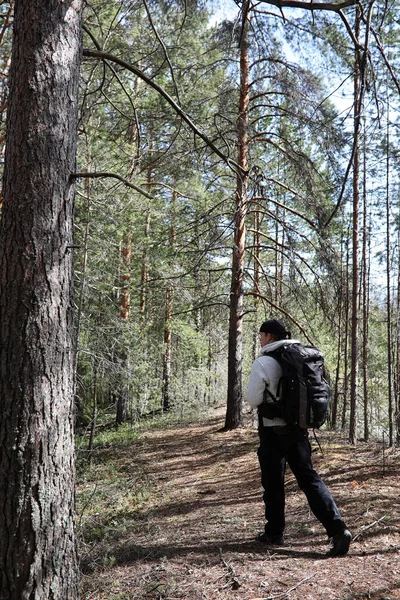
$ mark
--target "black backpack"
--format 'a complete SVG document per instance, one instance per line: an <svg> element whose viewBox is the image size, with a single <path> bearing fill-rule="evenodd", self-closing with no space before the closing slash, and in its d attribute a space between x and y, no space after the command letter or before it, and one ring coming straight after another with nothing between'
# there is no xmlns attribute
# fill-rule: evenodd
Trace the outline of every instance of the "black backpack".
<svg viewBox="0 0 400 600"><path fill-rule="evenodd" d="M280 416L290 425L296 425L302 428L320 428L325 421L328 414L330 395L330 389L325 377L324 359L320 349L310 346L305 346L299 343L284 345L281 349L265 354L277 360L282 368L282 374L278 385L277 398L265 387L264 400L259 409L260 416L271 418ZM268 396L273 399L273 403L267 401Z"/></svg>

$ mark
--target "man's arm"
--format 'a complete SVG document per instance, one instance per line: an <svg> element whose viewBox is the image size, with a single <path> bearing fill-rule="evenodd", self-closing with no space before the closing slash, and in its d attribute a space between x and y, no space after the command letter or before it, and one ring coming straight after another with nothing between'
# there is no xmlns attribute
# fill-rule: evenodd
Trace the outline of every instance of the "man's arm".
<svg viewBox="0 0 400 600"><path fill-rule="evenodd" d="M266 383L266 375L262 365L262 361L260 359L256 359L253 363L249 379L246 395L246 399L249 405L254 408L258 406L262 403L264 391Z"/></svg>

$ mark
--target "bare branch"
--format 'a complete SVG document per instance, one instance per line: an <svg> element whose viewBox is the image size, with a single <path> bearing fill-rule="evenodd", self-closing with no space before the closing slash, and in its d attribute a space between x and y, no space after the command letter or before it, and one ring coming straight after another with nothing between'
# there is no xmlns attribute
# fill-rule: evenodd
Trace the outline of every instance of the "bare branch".
<svg viewBox="0 0 400 600"><path fill-rule="evenodd" d="M323 226L324 230L328 226L341 206L342 201L350 170L353 164L356 149L359 127L360 129L361 116L365 93L366 64L369 51L368 47L369 37L369 32L371 28L370 23L372 13L373 1L369 6L366 31L365 36L365 43L361 60L361 89L359 94L359 98L355 98L356 107L355 126L351 155L350 158L337 202L330 216ZM359 44L356 49L360 49Z"/></svg>
<svg viewBox="0 0 400 600"><path fill-rule="evenodd" d="M347 7L354 6L358 4L359 0L345 0L342 2L337 3L331 2L316 2L312 1L308 2L304 2L300 0L259 0L259 4L264 3L268 4L273 5L281 9L286 8L296 8L310 10L312 11L317 10L322 10L329 11L338 12Z"/></svg>
<svg viewBox="0 0 400 600"><path fill-rule="evenodd" d="M387 514L386 512L383 516L369 524L369 525L362 527L362 528L358 534L353 537L353 542L360 537L369 529L380 523L380 522L386 518Z"/></svg>
<svg viewBox="0 0 400 600"><path fill-rule="evenodd" d="M359 50L363 50L364 49L360 44L356 37L355 36L353 31L346 17L343 12L339 9L338 13L342 20L345 26L347 31L353 42L355 48Z"/></svg>
<svg viewBox="0 0 400 600"><path fill-rule="evenodd" d="M81 172L79 173L75 173L71 175L71 179L86 178L112 178L116 179L120 181L125 185L133 189L141 194L150 200L154 200L155 198L143 189L117 174L109 172Z"/></svg>
<svg viewBox="0 0 400 600"><path fill-rule="evenodd" d="M370 25L370 30L372 33L376 41L379 50L386 66L391 76L392 80L396 86L399 93L400 93L400 85L399 81L396 76L392 67L389 62L388 58L387 58L383 47L380 40L380 37L376 30L371 26Z"/></svg>

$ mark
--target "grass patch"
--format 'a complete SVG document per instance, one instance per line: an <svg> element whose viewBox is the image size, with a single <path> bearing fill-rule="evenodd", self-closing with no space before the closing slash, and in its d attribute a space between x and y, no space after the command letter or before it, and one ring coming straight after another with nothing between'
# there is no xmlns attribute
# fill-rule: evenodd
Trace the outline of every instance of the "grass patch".
<svg viewBox="0 0 400 600"><path fill-rule="evenodd" d="M78 480L76 502L78 530L82 544L93 545L100 542L109 542L117 540L135 530L137 526L135 517L140 506L150 497L152 488L152 478L140 471L135 463L135 447L140 440L140 434L137 429L128 424L118 427L103 427L96 436L90 463L88 459L88 452L82 449L86 440L82 436L77 439L78 451Z"/></svg>

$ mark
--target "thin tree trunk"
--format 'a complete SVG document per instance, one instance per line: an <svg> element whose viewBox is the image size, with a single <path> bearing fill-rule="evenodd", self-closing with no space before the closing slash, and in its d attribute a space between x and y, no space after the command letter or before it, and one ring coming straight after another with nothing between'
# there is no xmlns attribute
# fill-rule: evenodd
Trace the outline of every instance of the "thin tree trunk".
<svg viewBox="0 0 400 600"><path fill-rule="evenodd" d="M367 168L366 157L367 153L366 142L365 122L364 120L363 167L363 245L362 250L363 282L362 287L363 341L363 384L364 418L364 440L366 443L369 439L369 407L368 384L369 339L368 341L369 323L369 255L368 250L369 242L367 194Z"/></svg>
<svg viewBox="0 0 400 600"><path fill-rule="evenodd" d="M164 336L163 374L162 397L162 408L165 413L171 409L171 372L172 350L172 329L171 325L172 317L172 309L173 293L172 286L168 284L165 295L165 313Z"/></svg>
<svg viewBox="0 0 400 600"><path fill-rule="evenodd" d="M396 325L397 329L396 348L396 361L395 390L395 401L396 413L395 417L396 431L396 443L400 444L400 229L399 227L397 238L397 288L397 308L396 315L397 313Z"/></svg>
<svg viewBox="0 0 400 600"><path fill-rule="evenodd" d="M92 415L90 431L88 447L88 454L89 464L91 465L93 461L93 452L98 411L98 379L97 375L98 373L98 369L95 359L93 362L93 390L92 411Z"/></svg>
<svg viewBox="0 0 400 600"><path fill-rule="evenodd" d="M283 304L284 298L283 294L284 284L285 259L285 252L280 252L280 263L279 286L279 302L278 306ZM282 212L282 225L280 247L283 248L285 247L285 237L286 215L286 211L283 207Z"/></svg>
<svg viewBox="0 0 400 600"><path fill-rule="evenodd" d="M147 308L147 296L148 292L147 288L148 278L148 252L147 245L150 233L150 211L147 211L145 224L144 231L144 242L145 246L143 250L142 258L141 281L140 306L140 313L145 320Z"/></svg>
<svg viewBox="0 0 400 600"><path fill-rule="evenodd" d="M164 332L163 374L162 389L162 408L165 413L171 408L171 399L172 345L172 318L173 296L173 290L172 285L168 282L165 294ZM171 251L174 249L176 233L175 228L176 196L175 186L172 198L171 213L170 235L169 238Z"/></svg>
<svg viewBox="0 0 400 600"><path fill-rule="evenodd" d="M359 249L359 175L360 167L359 144L359 123L362 107L359 100L360 96L360 52L356 48L355 55L354 90L354 126L355 146L353 172L353 203L352 268L352 318L351 341L351 371L350 416L349 439L352 444L356 444L357 440L358 410L358 373L359 351L359 269L358 261ZM359 36L360 24L360 11L357 7L356 14L356 40Z"/></svg>
<svg viewBox="0 0 400 600"><path fill-rule="evenodd" d="M242 422L242 368L243 356L242 345L244 290L244 258L246 233L245 222L247 208L248 160L248 123L249 89L249 0L245 0L242 5L242 31L240 47L240 91L239 114L237 125L238 131L238 163L243 172L238 172L235 199L234 234L233 244L231 281L228 356L228 384L227 407L225 423L225 429L229 430L240 426Z"/></svg>
<svg viewBox="0 0 400 600"><path fill-rule="evenodd" d="M331 429L336 430L337 424L339 401L339 388L341 365L342 342L343 316L344 304L343 300L345 285L343 278L344 276L343 261L343 237L342 235L341 250L341 275L339 291L338 306L338 318L339 316L338 329L337 354L337 360L335 376L335 381L330 420Z"/></svg>
<svg viewBox="0 0 400 600"><path fill-rule="evenodd" d="M340 378L341 356L342 334L341 328L342 296L342 290L340 290L339 325L338 333L337 356L337 361L335 375L335 381L333 399L331 413L330 424L332 429L336 431L337 425L337 420L339 401L339 382Z"/></svg>
<svg viewBox="0 0 400 600"><path fill-rule="evenodd" d="M131 268L132 246L132 236L130 231L126 230L123 235L121 247L121 260L123 269L122 278L122 285L120 293L120 318L124 321L129 321L131 302Z"/></svg>
<svg viewBox="0 0 400 600"><path fill-rule="evenodd" d="M86 219L83 248L83 254L81 272L81 282L79 294L78 306L77 313L75 318L76 322L76 348L78 349L80 333L82 312L83 310L84 295L86 284L86 276L88 257L88 247L90 224L90 213L91 189L90 180L86 177L84 185L86 200L86 208L85 206Z"/></svg>
<svg viewBox="0 0 400 600"><path fill-rule="evenodd" d="M119 379L119 384L117 392L116 421L117 426L126 423L129 419L129 409L130 397L129 390L130 368L130 361L129 348L127 348L124 336L121 336L121 346L119 354L118 352L120 374ZM120 293L120 317L122 321L122 326L128 325L130 315L131 301L131 267L132 245L132 236L130 231L126 230L123 235L121 246L122 279L122 285Z"/></svg>
<svg viewBox="0 0 400 600"><path fill-rule="evenodd" d="M349 332L350 310L350 235L348 232L347 239L346 268L345 301L344 337L344 374L343 397L342 415L341 424L341 429L345 431L346 425L347 410L349 390Z"/></svg>
<svg viewBox="0 0 400 600"><path fill-rule="evenodd" d="M387 109L387 124L386 147L386 302L387 324L387 351L388 399L388 414L389 436L389 445L392 446L394 438L393 416L392 371L392 336L391 313L392 309L391 304L391 271L390 248L390 169L389 126L389 103Z"/></svg>
<svg viewBox="0 0 400 600"><path fill-rule="evenodd" d="M275 208L275 240L274 263L275 279L274 302L277 307L280 302L279 291L280 287L279 282L280 267L280 263L279 259L282 253L279 250L279 207L278 204ZM279 176L279 165L278 167L278 178ZM280 199L278 194L278 196L278 202Z"/></svg>
<svg viewBox="0 0 400 600"><path fill-rule="evenodd" d="M207 365L206 392L207 394L207 405L215 404L216 398L212 399L212 393L214 388L213 383L213 363L214 357L212 336L213 330L213 326L211 318L206 315L205 322L208 323L207 329L208 331L208 342ZM208 290L210 290L212 285L212 280L211 273L209 270L208 275Z"/></svg>
<svg viewBox="0 0 400 600"><path fill-rule="evenodd" d="M145 321L147 306L147 297L148 289L147 291L148 275L148 241L150 233L150 212L148 209L147 211L144 229L144 247L142 257L140 303L140 313ZM152 179L152 170L150 166L147 171L147 185L150 193L151 193ZM149 150L152 151L152 143L150 141Z"/></svg>
<svg viewBox="0 0 400 600"><path fill-rule="evenodd" d="M78 84L81 30L81 1L62 3L57 0L16 0L3 193L3 207L0 231L0 398L0 599L5 600L76 600L79 596L79 575L75 529L74 386L73 280L72 271L74 187L70 175L75 172Z"/></svg>
<svg viewBox="0 0 400 600"><path fill-rule="evenodd" d="M78 364L80 336L82 317L84 302L84 295L86 287L86 278L88 258L88 248L90 225L90 219L91 189L90 180L86 178L84 184L86 203L85 209L86 219L83 246L83 254L81 266L81 279L79 292L79 296L75 318L75 345L76 363ZM83 409L78 393L75 398L77 418L76 416L76 423L79 424L80 419L83 415Z"/></svg>
<svg viewBox="0 0 400 600"><path fill-rule="evenodd" d="M255 294L254 299L254 319L253 340L252 357L254 361L258 354L259 348L259 329L260 325L259 320L259 308L260 300L258 294L260 294L260 243L261 245L260 234L261 222L260 211L256 209L254 213L254 258L253 262L254 266L254 290Z"/></svg>
<svg viewBox="0 0 400 600"><path fill-rule="evenodd" d="M213 352L211 334L211 326L209 326L208 331L208 342L207 365L206 389L206 401L207 405L211 405L212 399L212 376L213 356Z"/></svg>

